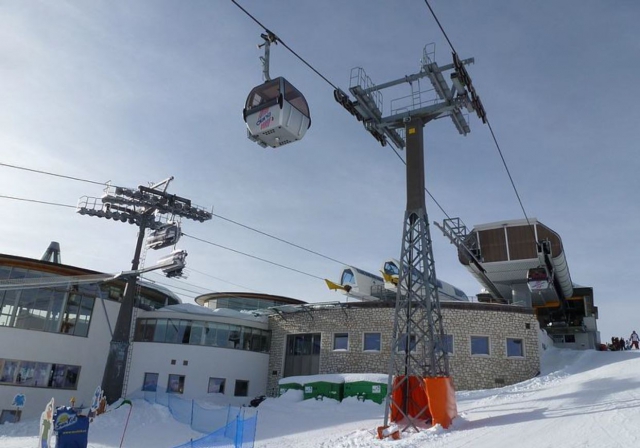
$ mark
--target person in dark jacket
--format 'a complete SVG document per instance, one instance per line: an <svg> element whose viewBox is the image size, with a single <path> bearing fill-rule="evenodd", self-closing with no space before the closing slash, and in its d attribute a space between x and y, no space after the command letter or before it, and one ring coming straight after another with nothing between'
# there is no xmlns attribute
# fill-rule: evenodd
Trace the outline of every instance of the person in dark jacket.
<svg viewBox="0 0 640 448"><path fill-rule="evenodd" d="M635 329L630 336L631 346L632 348L639 349L640 336L636 333Z"/></svg>

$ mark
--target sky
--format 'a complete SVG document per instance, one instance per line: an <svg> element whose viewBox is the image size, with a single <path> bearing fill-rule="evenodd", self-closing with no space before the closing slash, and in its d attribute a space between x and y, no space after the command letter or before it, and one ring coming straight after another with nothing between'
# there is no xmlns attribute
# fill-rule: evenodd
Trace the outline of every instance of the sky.
<svg viewBox="0 0 640 448"><path fill-rule="evenodd" d="M264 149L247 139L241 110L251 89L262 82L260 35L264 30L231 1L8 1L0 4L0 163L133 188L175 176L167 190L214 211L214 219L204 223L184 221L183 233L213 243L208 244L184 236L177 247L188 251L188 279L168 280L153 272L146 278L170 285L187 303L206 291L255 291L315 302L343 300L344 296L328 290L321 279L337 280L345 263L377 274L385 259L399 258L406 197L405 167L390 147L381 147L350 114L334 101L331 86L282 45L271 46L271 77L284 76L307 97L313 123L303 140L277 149ZM476 59L467 69L483 103L527 216L538 220L561 235L573 283L593 287L603 341L637 329L634 265L630 248L638 246L638 121L634 87L640 73L637 21L640 4L630 1L608 3L591 0L484 2L434 0L430 3L459 57ZM424 46L435 43L435 60L442 66L451 62L451 48L423 0L290 2L237 2L333 84L348 92L351 68L362 67L377 85L418 72ZM471 134L461 137L448 118L425 126L425 183L443 210L427 196L427 212L431 222L459 216L469 229L478 224L525 218L488 127L470 115ZM39 259L51 241L60 242L63 263L104 272L129 270L138 231L134 226L76 214L74 209L0 197L4 219L0 223L0 251ZM101 197L104 186L0 166L0 195L74 206L81 196ZM481 285L459 264L455 247L432 224L431 231L437 276L474 296ZM383 115L389 115L391 100L410 94L408 86L384 92ZM167 250L146 253L146 266L167 254ZM247 226L310 250L302 250L251 230ZM626 107L614 105L621 94Z"/></svg>
<svg viewBox="0 0 640 448"><path fill-rule="evenodd" d="M255 448L366 448L391 446L395 448L440 447L508 448L515 446L526 448L561 446L569 448L637 446L640 436L637 420L640 416L637 373L640 368L640 354L637 350L618 352L576 351L565 349L550 348L543 354L541 375L527 381L498 389L456 392L458 415L447 430L438 425L417 433L413 430L402 433L400 440L377 440L373 434L384 421L384 405L370 401L360 402L352 396L340 402L333 400L302 400L302 391L291 390L278 398L268 398L258 406ZM203 436L189 427L174 420L166 407L134 399L132 407L124 406L98 417L89 428L89 448L104 448L123 447L166 447L175 446ZM38 420L0 425L0 441L5 448L33 447L37 440ZM130 421L124 429L130 411Z"/></svg>

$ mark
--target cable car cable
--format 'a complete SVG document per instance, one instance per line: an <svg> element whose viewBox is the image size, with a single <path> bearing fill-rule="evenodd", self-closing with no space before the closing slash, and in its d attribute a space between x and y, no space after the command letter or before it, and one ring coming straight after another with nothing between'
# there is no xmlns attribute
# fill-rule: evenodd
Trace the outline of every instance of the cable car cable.
<svg viewBox="0 0 640 448"><path fill-rule="evenodd" d="M231 0L234 4L253 20L271 36L275 36L275 39L279 42L300 60L337 91L338 87L329 80L294 51L276 35L258 20L244 8L237 3L236 0ZM449 220L450 217L430 192L425 188L427 193ZM453 51L453 47L442 27L436 17L436 20L446 38ZM394 147L391 147L401 161L406 165L406 163ZM427 5L431 11L431 8L427 2ZM333 261L338 261L336 260L330 259ZM432 14L435 16L432 10ZM347 263L340 263L343 264Z"/></svg>
<svg viewBox="0 0 640 448"><path fill-rule="evenodd" d="M152 283L157 284L171 288L173 288L185 291L199 295L203 294L202 293L185 288L176 286L166 283L151 279L145 277L144 280ZM158 274L156 275L160 275L162 274Z"/></svg>
<svg viewBox="0 0 640 448"><path fill-rule="evenodd" d="M236 0L231 0L234 4L253 20L261 27L271 36L274 36L276 40L280 43L295 56L302 62L331 86L335 91L339 88L330 81L304 59L300 56L284 42L276 35L265 26L252 15L245 9L236 2Z"/></svg>
<svg viewBox="0 0 640 448"><path fill-rule="evenodd" d="M169 280L173 280L188 286L190 286L202 289L209 292L217 292L219 291L215 291L210 288L200 286L186 281L178 277L167 278L167 277L166 276L155 271L151 271L150 273L163 278L166 278ZM169 286L173 285L167 284L165 285ZM189 291L194 293L197 291ZM157 282L161 285L162 283Z"/></svg>
<svg viewBox="0 0 640 448"><path fill-rule="evenodd" d="M267 233L251 227L232 220L216 214L212 214L212 215L219 218L250 230L260 234L271 238L289 245L313 254L337 263L344 265L349 265L349 264L327 256L306 248Z"/></svg>
<svg viewBox="0 0 640 448"><path fill-rule="evenodd" d="M456 53L456 52L452 44L443 27L435 14L428 1L429 0L424 0L426 4L441 31L442 32L450 47L453 52Z"/></svg>
<svg viewBox="0 0 640 448"><path fill-rule="evenodd" d="M224 249L259 260L271 264L290 270L312 277L317 279L324 280L324 278L311 274L274 262L224 246L186 234L182 233L182 235L211 245L217 246ZM40 203L50 205L72 208L77 208L74 206L64 204L41 201L0 195L0 198L4 198L18 200L28 202ZM336 260L335 261L341 264L346 264ZM292 243L288 243L297 247L299 247ZM313 251L307 250L308 251L313 253ZM279 239L274 237L272 238Z"/></svg>
<svg viewBox="0 0 640 448"><path fill-rule="evenodd" d="M107 182L99 182L80 178L71 176L57 174L45 171L27 168L0 162L0 166L18 169L32 172L40 174L44 174L52 176L64 178L93 184L102 185L107 185Z"/></svg>
<svg viewBox="0 0 640 448"><path fill-rule="evenodd" d="M0 198L9 199L20 201L36 203L56 206L63 207L74 208L78 208L75 206L58 203L43 201L31 199L21 198L3 195L0 195Z"/></svg>
<svg viewBox="0 0 640 448"><path fill-rule="evenodd" d="M345 266L349 264L304 247L267 233L251 227L217 214L212 213L212 215L219 218L234 224L284 243L313 254ZM52 176L102 185L106 185L106 183L100 183L95 181L77 178L69 176L22 167L0 163L0 165L8 167ZM77 208L75 206L25 199L0 195L0 198L4 198L34 202L39 202L44 204L64 206L64 207ZM402 159L398 153L396 152L401 161Z"/></svg>
<svg viewBox="0 0 640 448"><path fill-rule="evenodd" d="M235 286L251 291L257 293L261 293L260 291L241 285L231 282L225 280L220 278L192 268L188 267L184 269L188 272L194 272L220 281Z"/></svg>
<svg viewBox="0 0 640 448"><path fill-rule="evenodd" d="M216 243L199 238L183 233L182 235L189 238L224 249L261 261L286 269L320 280L324 280L324 278L284 265L252 255L233 249L224 246Z"/></svg>
<svg viewBox="0 0 640 448"><path fill-rule="evenodd" d="M488 117L485 117L486 124L488 125L492 138L499 154L510 181L528 225L534 235L534 241L535 239L535 233L532 228L529 218L525 210L523 203L516 187L514 181L500 147L495 134L489 121ZM424 0L433 17L448 43L453 53L458 54L440 22L435 13L430 5L428 0Z"/></svg>

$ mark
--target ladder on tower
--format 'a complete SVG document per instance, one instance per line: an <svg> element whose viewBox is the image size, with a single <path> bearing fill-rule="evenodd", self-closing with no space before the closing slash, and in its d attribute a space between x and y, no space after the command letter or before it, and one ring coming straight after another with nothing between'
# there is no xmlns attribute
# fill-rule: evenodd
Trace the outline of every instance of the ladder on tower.
<svg viewBox="0 0 640 448"><path fill-rule="evenodd" d="M144 274L141 274L137 281L135 294L134 305L132 311L131 326L129 334L129 348L127 354L124 377L123 381L122 396L126 398L128 391L128 385L132 361L133 355L133 347L135 336L135 330L137 322L137 316L140 305L142 284L141 280L142 280ZM147 252L147 248L145 244L141 253L139 264L139 269L144 269Z"/></svg>

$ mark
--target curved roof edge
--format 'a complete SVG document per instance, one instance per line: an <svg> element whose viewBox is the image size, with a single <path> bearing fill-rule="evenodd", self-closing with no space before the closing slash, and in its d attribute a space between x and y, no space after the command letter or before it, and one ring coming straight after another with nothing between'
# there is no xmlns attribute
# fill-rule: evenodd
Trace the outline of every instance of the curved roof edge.
<svg viewBox="0 0 640 448"><path fill-rule="evenodd" d="M63 276L89 275L96 274L103 274L102 272L65 264L56 263L49 261L0 253L0 261L5 260L14 265L22 268L31 269L37 269L46 272ZM175 299L179 304L183 301L171 290L140 277L138 282L143 288L150 289ZM121 279L116 280L110 280L110 282L125 282Z"/></svg>
<svg viewBox="0 0 640 448"><path fill-rule="evenodd" d="M203 306L210 300L215 300L223 298L244 298L268 300L279 302L283 304L306 304L307 302L296 299L280 296L261 293L239 292L215 292L213 293L209 293L203 294L195 298L196 303Z"/></svg>

